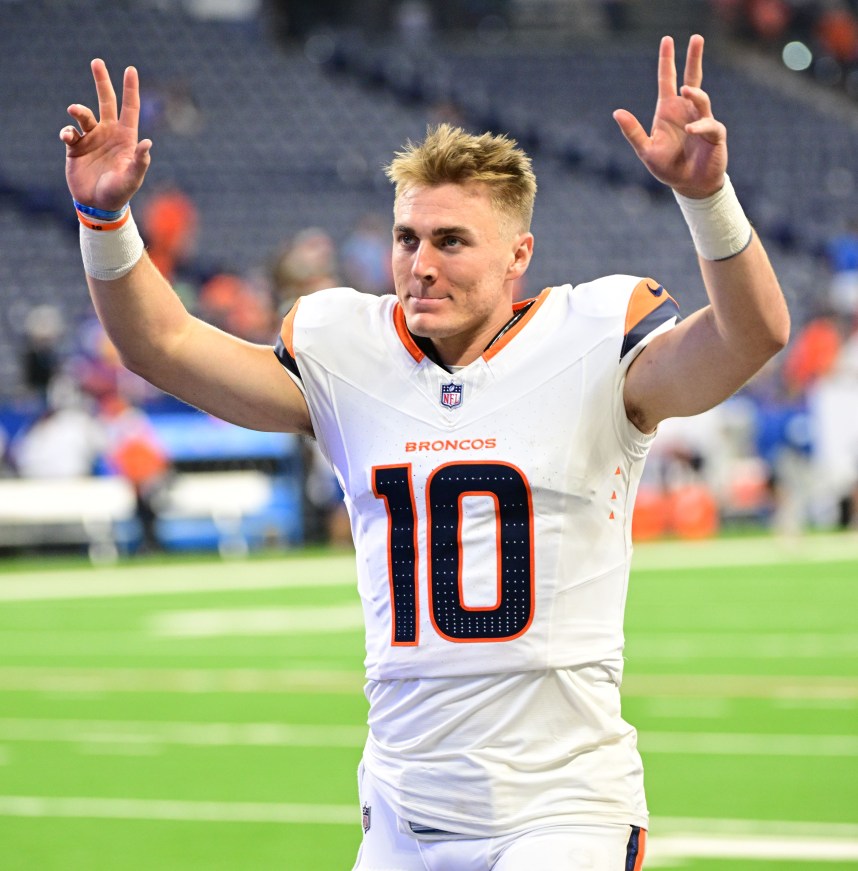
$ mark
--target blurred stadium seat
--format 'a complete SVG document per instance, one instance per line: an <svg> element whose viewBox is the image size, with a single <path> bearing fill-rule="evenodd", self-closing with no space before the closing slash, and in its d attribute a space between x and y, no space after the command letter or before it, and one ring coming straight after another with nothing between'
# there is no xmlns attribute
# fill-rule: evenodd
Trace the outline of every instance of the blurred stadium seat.
<svg viewBox="0 0 858 871"><path fill-rule="evenodd" d="M180 3L119 3L110 0L0 2L0 96L7 120L0 130L0 400L14 417L28 397L21 364L23 327L30 309L47 301L61 306L71 330L92 313L77 252L77 231L63 176L62 147L56 138L70 102L95 102L88 61L103 56L117 84L126 64L139 67L143 91L142 135L153 138L153 164L139 202L170 184L189 194L199 212L199 235L189 280L199 283L218 272L264 276L282 243L307 227L320 227L341 242L367 212L389 214L392 195L381 168L405 139L421 137L427 123L451 116L469 127L510 132L533 153L540 187L533 227L539 244L524 292L610 273L652 274L675 294L686 313L705 301L694 250L675 205L644 173L610 116L621 105L649 119L654 95L654 32L670 10L667 0L646 5L642 31L547 34L494 29L488 37L435 38L425 46L365 38L353 30L315 34L305 43L279 43L260 18L242 22L193 18ZM706 86L730 132L731 176L775 263L797 324L806 322L823 300L830 278L823 255L826 243L854 214L854 184L858 184L856 107L837 103L799 86L784 68L768 64L726 39L721 27L707 32ZM687 33L704 2L683 4L675 27ZM539 4L530 4L531 26Z"/></svg>

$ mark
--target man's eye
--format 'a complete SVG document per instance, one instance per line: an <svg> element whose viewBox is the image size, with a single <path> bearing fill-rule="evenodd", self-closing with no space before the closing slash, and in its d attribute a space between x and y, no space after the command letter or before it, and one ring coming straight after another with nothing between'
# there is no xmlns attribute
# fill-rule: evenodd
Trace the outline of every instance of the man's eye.
<svg viewBox="0 0 858 871"><path fill-rule="evenodd" d="M461 240L456 237L446 237L443 242L445 247L457 247L461 245Z"/></svg>

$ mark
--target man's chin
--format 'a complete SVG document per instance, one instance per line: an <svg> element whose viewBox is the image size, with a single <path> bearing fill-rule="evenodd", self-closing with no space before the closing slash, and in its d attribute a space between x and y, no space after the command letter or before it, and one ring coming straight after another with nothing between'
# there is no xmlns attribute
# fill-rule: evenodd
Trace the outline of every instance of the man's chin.
<svg viewBox="0 0 858 871"><path fill-rule="evenodd" d="M447 326L439 313L426 312L410 313L406 311L406 324L409 330L413 335L431 340L443 338L451 332L448 324Z"/></svg>

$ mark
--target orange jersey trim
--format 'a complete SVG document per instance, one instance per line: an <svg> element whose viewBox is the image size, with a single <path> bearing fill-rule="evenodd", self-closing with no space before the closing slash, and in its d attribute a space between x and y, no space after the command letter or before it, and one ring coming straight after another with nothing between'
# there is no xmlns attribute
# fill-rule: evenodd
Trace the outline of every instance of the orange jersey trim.
<svg viewBox="0 0 858 871"><path fill-rule="evenodd" d="M624 336L628 334L649 315L669 299L676 305L675 301L659 283L650 278L645 278L636 285L629 300L624 327Z"/></svg>
<svg viewBox="0 0 858 871"><path fill-rule="evenodd" d="M639 832L637 857L632 871L642 871L645 855L647 832L645 829L641 828Z"/></svg>
<svg viewBox="0 0 858 871"><path fill-rule="evenodd" d="M536 297L520 301L513 304L513 313L517 312L530 303L534 303L521 319L521 320L480 356L485 360L489 360L505 347L521 330L547 298L550 289L546 288ZM424 359L426 355L415 342L407 327L404 311L401 305L398 301L393 311L393 320L395 329L400 340L414 360L419 363Z"/></svg>
<svg viewBox="0 0 858 871"><path fill-rule="evenodd" d="M293 359L295 359L294 344L294 321L295 315L301 300L299 298L287 313L283 320L280 333L280 337L286 350Z"/></svg>
<svg viewBox="0 0 858 871"><path fill-rule="evenodd" d="M407 327L405 316L401 303L397 302L393 312L393 320L395 329L403 345L415 361L419 363L424 359L425 355L415 342Z"/></svg>
<svg viewBox="0 0 858 871"><path fill-rule="evenodd" d="M533 303L529 309L517 323L496 342L482 354L483 359L488 361L498 354L522 329L548 297L551 288L545 288L537 297L520 301L513 304L513 313L517 312L530 303Z"/></svg>

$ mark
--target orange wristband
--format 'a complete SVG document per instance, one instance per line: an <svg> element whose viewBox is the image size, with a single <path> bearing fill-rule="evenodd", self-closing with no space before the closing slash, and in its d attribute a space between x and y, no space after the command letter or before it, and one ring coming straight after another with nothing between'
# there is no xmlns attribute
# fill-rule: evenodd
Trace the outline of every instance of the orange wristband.
<svg viewBox="0 0 858 871"><path fill-rule="evenodd" d="M81 224L92 230L99 231L114 231L120 229L128 220L130 216L130 209L126 209L124 213L118 220L110 222L97 222L84 215L81 211L76 209L77 216Z"/></svg>

